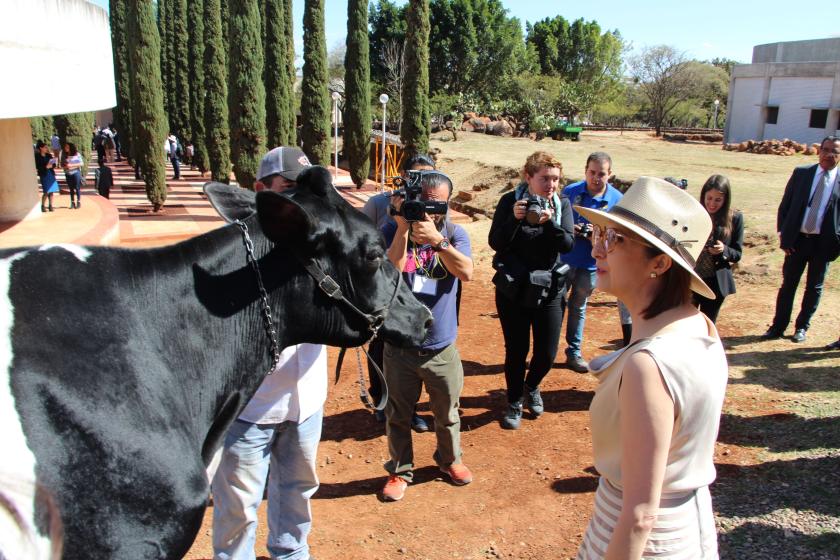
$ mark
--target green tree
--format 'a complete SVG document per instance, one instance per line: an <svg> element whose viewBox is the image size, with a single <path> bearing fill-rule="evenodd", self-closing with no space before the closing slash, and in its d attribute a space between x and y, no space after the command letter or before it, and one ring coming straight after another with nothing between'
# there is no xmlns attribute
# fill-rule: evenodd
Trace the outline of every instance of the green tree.
<svg viewBox="0 0 840 560"><path fill-rule="evenodd" d="M173 58L171 64L174 88L169 90L174 94L173 112L170 116L170 123L180 139L192 138L191 125L190 96L190 69L189 32L188 17L188 0L174 0L173 6L172 45Z"/></svg>
<svg viewBox="0 0 840 560"><path fill-rule="evenodd" d="M301 106L301 118L302 122L301 137L303 150L315 164L328 165L330 158L329 136L330 132L330 113L331 101L329 95L325 31L324 26L324 0L306 0L303 19L304 33L304 57Z"/></svg>
<svg viewBox="0 0 840 560"><path fill-rule="evenodd" d="M62 146L66 143L73 143L83 158L84 164L82 171L82 177L86 176L90 164L91 152L91 143L94 124L94 112L82 112L55 116L54 121L55 127L59 135Z"/></svg>
<svg viewBox="0 0 840 560"><path fill-rule="evenodd" d="M170 26L171 22L172 2L175 0L157 0L157 23L161 46L160 51L160 69L163 86L162 90L164 107L168 117L171 107L171 101L169 97L170 69L171 56L168 47L170 40L171 30Z"/></svg>
<svg viewBox="0 0 840 560"><path fill-rule="evenodd" d="M231 148L231 157L237 182L244 188L253 189L260 160L265 151L265 87L262 80L264 60L262 39L260 35L260 13L258 0L240 0L229 4L229 15L230 35L238 39L229 44L230 93L229 97Z"/></svg>
<svg viewBox="0 0 840 560"><path fill-rule="evenodd" d="M128 13L127 0L109 0L109 12L117 103L113 110L113 123L119 134L121 152L133 166L135 160L132 153L132 115L130 82L131 78L130 55L127 45L128 30L127 11Z"/></svg>
<svg viewBox="0 0 840 560"><path fill-rule="evenodd" d="M369 9L369 21L370 35L369 33L371 79L381 85L385 85L388 80L389 68L384 55L392 45L403 45L406 33L405 6L399 7L393 2L389 0L378 0Z"/></svg>
<svg viewBox="0 0 840 560"><path fill-rule="evenodd" d="M403 104L402 110L401 137L407 156L428 152L430 127L429 82L429 40L430 28L428 0L411 0L406 15L407 29L405 53L405 77L401 96Z"/></svg>
<svg viewBox="0 0 840 560"><path fill-rule="evenodd" d="M163 145L166 134L166 122L163 108L162 87L160 71L160 40L154 17L154 0L136 0L128 2L129 42L131 46L131 82L134 141L134 153L144 178L147 196L156 212L162 208L166 198L165 167L163 153Z"/></svg>
<svg viewBox="0 0 840 560"><path fill-rule="evenodd" d="M204 40L205 44L204 59L204 84L206 93L204 111L204 122L206 129L206 145L212 181L228 183L231 169L230 158L230 133L228 117L227 60L225 44L223 40L220 0L204 0Z"/></svg>
<svg viewBox="0 0 840 560"><path fill-rule="evenodd" d="M367 0L348 0L348 19L345 64L345 100L344 127L344 151L348 160L351 179L360 188L365 182L369 173L371 121L370 90L370 67L369 60Z"/></svg>
<svg viewBox="0 0 840 560"><path fill-rule="evenodd" d="M190 0L188 7L189 29L189 58L192 62L189 66L190 122L190 135L188 139L193 143L194 150L193 163L203 175L208 169L208 161L205 137L206 137L206 130L204 122L205 110L205 101L204 68L203 63L205 50L204 45L204 0Z"/></svg>
<svg viewBox="0 0 840 560"><path fill-rule="evenodd" d="M638 86L646 101L651 124L655 127L657 136L661 135L661 129L679 103L692 97L694 84L689 66L684 55L671 46L660 45L643 49L641 53L631 59L630 68L631 75Z"/></svg>
<svg viewBox="0 0 840 560"><path fill-rule="evenodd" d="M295 145L295 116L292 111L293 103L293 84L287 71L288 65L288 42L286 36L286 19L285 0L265 0L266 20L265 59L266 116L268 147Z"/></svg>
<svg viewBox="0 0 840 560"><path fill-rule="evenodd" d="M298 145L297 130L297 114L298 104L296 99L295 90L297 79L295 46L294 42L293 9L293 0L283 0L285 13L285 23L286 27L285 36L287 41L289 82L291 85L290 90L291 94L288 99L289 107L289 113L292 119L292 132L288 143Z"/></svg>
<svg viewBox="0 0 840 560"><path fill-rule="evenodd" d="M55 129L52 117L48 116L31 117L30 120L31 131L33 143L37 143L39 141L43 141L49 145L52 136Z"/></svg>

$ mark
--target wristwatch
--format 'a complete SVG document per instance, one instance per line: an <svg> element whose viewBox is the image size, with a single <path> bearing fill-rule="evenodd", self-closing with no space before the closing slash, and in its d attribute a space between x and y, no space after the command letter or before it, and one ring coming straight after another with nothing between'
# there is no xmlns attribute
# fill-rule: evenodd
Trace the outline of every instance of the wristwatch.
<svg viewBox="0 0 840 560"><path fill-rule="evenodd" d="M444 238L435 246L433 246L433 251L437 252L448 249L450 245L449 241L445 238Z"/></svg>

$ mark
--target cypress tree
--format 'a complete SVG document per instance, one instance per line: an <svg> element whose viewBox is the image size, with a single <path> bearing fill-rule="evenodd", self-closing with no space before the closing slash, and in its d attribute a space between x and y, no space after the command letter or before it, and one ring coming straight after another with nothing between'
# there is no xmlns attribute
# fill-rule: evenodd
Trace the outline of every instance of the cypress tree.
<svg viewBox="0 0 840 560"><path fill-rule="evenodd" d="M420 153L428 153L430 126L429 84L429 37L430 33L429 0L410 0L406 16L407 30L405 45L405 77L401 94L403 106L402 113L401 139L404 145L407 157Z"/></svg>
<svg viewBox="0 0 840 560"><path fill-rule="evenodd" d="M53 132L54 127L52 118L47 116L31 117L30 120L31 132L33 143L43 141L49 145Z"/></svg>
<svg viewBox="0 0 840 560"><path fill-rule="evenodd" d="M161 45L160 54L160 65L161 77L163 85L163 101L165 109L168 115L171 108L168 89L169 87L170 58L167 46L169 43L169 32L168 23L172 0L158 0L157 5L157 22Z"/></svg>
<svg viewBox="0 0 840 560"><path fill-rule="evenodd" d="M303 23L304 29L304 60L302 86L301 113L302 126L301 131L302 149L315 164L328 165L330 160L330 147L329 143L330 127L330 108L331 102L328 89L328 72L324 23L324 0L305 0Z"/></svg>
<svg viewBox="0 0 840 560"><path fill-rule="evenodd" d="M345 93L346 97L344 127L344 151L349 163L351 178L358 188L363 185L369 174L371 120L370 89L369 41L368 32L368 0L348 0L348 19L345 62Z"/></svg>
<svg viewBox="0 0 840 560"><path fill-rule="evenodd" d="M161 209L166 199L165 165L163 154L163 145L166 134L166 122L163 107L162 88L159 59L161 46L157 28L155 25L153 0L133 0L128 2L129 42L132 46L131 55L131 82L134 141L134 153L143 175L146 187L146 193L156 212Z"/></svg>
<svg viewBox="0 0 840 560"><path fill-rule="evenodd" d="M220 6L219 10L221 19L221 34L225 48L226 50L229 43L229 15L230 11L229 8L230 0L220 0ZM228 63L227 58L225 63Z"/></svg>
<svg viewBox="0 0 840 560"><path fill-rule="evenodd" d="M190 113L189 52L189 32L188 27L187 0L175 0L173 7L173 29L172 42L173 58L171 63L174 87L173 91L174 95L173 111L170 121L179 138L183 139L191 138Z"/></svg>
<svg viewBox="0 0 840 560"><path fill-rule="evenodd" d="M286 39L285 0L265 0L266 22L265 63L267 144L271 148L282 145L295 145L294 115L290 109L293 105L289 102L293 95L292 84L289 79L288 66L288 44Z"/></svg>
<svg viewBox="0 0 840 560"><path fill-rule="evenodd" d="M127 0L109 0L109 10L115 77L117 104L113 110L113 121L118 131L122 154L127 158L130 164L134 165L134 158L132 154L132 128L129 53L127 47L128 24L127 19Z"/></svg>
<svg viewBox="0 0 840 560"><path fill-rule="evenodd" d="M229 98L231 146L231 157L237 182L244 188L253 189L259 163L265 151L265 87L262 81L264 61L260 24L259 0L238 0L229 4L230 36L237 38L229 46L230 91Z"/></svg>
<svg viewBox="0 0 840 560"><path fill-rule="evenodd" d="M206 129L206 146L211 174L211 180L228 184L230 173L230 136L228 116L228 100L226 51L223 39L220 0L204 0L204 37L205 41L204 62L204 86L206 91L204 121Z"/></svg>
<svg viewBox="0 0 840 560"><path fill-rule="evenodd" d="M297 78L295 62L296 58L294 36L293 0L282 0L284 4L285 14L285 24L286 28L285 35L287 43L288 56L287 60L288 66L290 89L291 94L288 100L289 106L289 111L292 121L292 132L289 140L290 144L298 145L299 143L297 136L297 107L295 89Z"/></svg>
<svg viewBox="0 0 840 560"><path fill-rule="evenodd" d="M94 112L83 112L78 113L59 115L54 118L54 123L61 141L62 147L66 143L73 143L82 157L84 162L82 173L83 177L86 176L90 161L91 153L91 144L94 122Z"/></svg>
<svg viewBox="0 0 840 560"><path fill-rule="evenodd" d="M194 148L193 163L203 175L208 170L208 162L205 139L206 130L204 125L205 95L203 62L204 58L204 0L190 0L188 11L189 25L189 77L191 140Z"/></svg>

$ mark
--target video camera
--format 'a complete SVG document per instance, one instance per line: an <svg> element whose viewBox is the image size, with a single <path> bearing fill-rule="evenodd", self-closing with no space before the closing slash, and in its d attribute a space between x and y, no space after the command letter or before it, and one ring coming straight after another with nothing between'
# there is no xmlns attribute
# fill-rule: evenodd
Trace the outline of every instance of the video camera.
<svg viewBox="0 0 840 560"><path fill-rule="evenodd" d="M448 212L448 201L421 200L422 187L421 183L423 175L429 173L436 173L433 171L408 170L408 178L399 176L390 178L399 189L391 192L388 196L397 196L405 198L398 212L392 205L389 214L402 216L406 221L411 222L423 221L426 215L442 215Z"/></svg>

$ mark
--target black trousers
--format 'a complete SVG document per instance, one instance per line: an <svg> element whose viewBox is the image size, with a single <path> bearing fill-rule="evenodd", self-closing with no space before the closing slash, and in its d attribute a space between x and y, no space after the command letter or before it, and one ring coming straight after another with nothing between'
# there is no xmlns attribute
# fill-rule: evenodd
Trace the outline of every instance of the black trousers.
<svg viewBox="0 0 840 560"><path fill-rule="evenodd" d="M823 288L824 281L830 262L818 253L819 237L800 234L794 245L794 252L785 257L782 270L782 283L777 296L775 314L771 328L781 333L785 330L790 321L795 293L797 289L802 275L807 267L807 272L805 290L800 310L795 322L795 328L808 330L810 321L818 306Z"/></svg>
<svg viewBox="0 0 840 560"><path fill-rule="evenodd" d="M703 278L704 282L712 289L716 296L716 299L709 299L695 293L693 295L694 303L699 309L703 313L714 323L716 323L717 318L726 296L722 296L718 287L716 278Z"/></svg>
<svg viewBox="0 0 840 560"><path fill-rule="evenodd" d="M537 388L552 367L558 350L565 305L565 299L558 293L541 307L536 309L525 308L496 291L496 305L503 333L505 345L505 362L504 366L508 400L511 404L523 398L525 383L532 389ZM526 377L526 361L531 343L533 333L533 350Z"/></svg>

